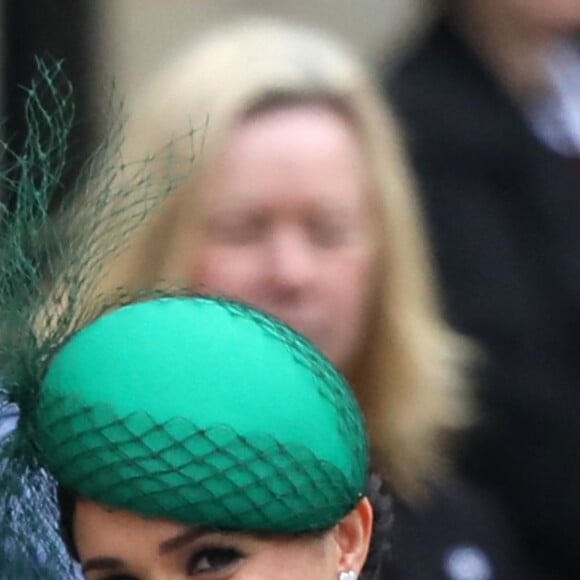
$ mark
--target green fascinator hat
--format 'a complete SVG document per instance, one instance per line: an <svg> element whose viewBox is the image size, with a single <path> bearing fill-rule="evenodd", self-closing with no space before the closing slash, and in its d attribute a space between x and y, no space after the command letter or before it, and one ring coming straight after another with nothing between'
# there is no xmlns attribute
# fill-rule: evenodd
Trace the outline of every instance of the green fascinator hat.
<svg viewBox="0 0 580 580"><path fill-rule="evenodd" d="M362 414L345 380L312 344L280 322L249 307L221 299L172 297L140 302L109 312L71 337L48 367L37 412L37 432L45 465L62 486L86 498L148 516L240 530L286 532L320 529L336 524L363 497L368 473L367 442Z"/></svg>
<svg viewBox="0 0 580 580"><path fill-rule="evenodd" d="M95 156L89 159L70 195L61 191L70 129L73 123L72 90L59 64L38 62L38 77L27 91L25 112L28 128L21 152L0 141L0 152L7 163L0 170L0 383L0 578L54 579L75 578L74 564L62 544L57 489L146 516L239 530L289 532L323 529L338 522L362 498L368 474L368 446L362 414L345 380L313 345L278 321L250 307L224 299L186 296L177 288L121 288L104 292L100 283L162 203L174 191L195 160L195 128L161 151L134 163L124 163L117 131L112 133ZM191 156L179 156L174 151L191 150Z"/></svg>

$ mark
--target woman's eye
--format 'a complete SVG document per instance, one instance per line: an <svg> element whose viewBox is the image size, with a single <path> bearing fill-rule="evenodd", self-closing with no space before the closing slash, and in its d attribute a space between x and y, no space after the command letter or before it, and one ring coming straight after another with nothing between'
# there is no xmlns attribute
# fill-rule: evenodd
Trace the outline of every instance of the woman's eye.
<svg viewBox="0 0 580 580"><path fill-rule="evenodd" d="M258 241L261 237L264 229L255 224L244 224L242 225L237 225L230 228L224 228L219 236L220 240L228 243L237 244L246 244Z"/></svg>
<svg viewBox="0 0 580 580"><path fill-rule="evenodd" d="M310 224L310 234L312 239L318 244L324 246L337 246L346 242L349 238L351 233L350 229L343 224L325 221L315 221Z"/></svg>
<svg viewBox="0 0 580 580"><path fill-rule="evenodd" d="M212 572L216 572L234 564L245 556L240 551L234 548L215 547L203 549L198 551L193 554L188 563L188 574L193 575Z"/></svg>
<svg viewBox="0 0 580 580"><path fill-rule="evenodd" d="M266 217L260 213L255 213L257 214L248 216L209 220L208 231L211 237L215 240L223 243L234 244L242 244L255 242L261 239L267 230L268 226Z"/></svg>

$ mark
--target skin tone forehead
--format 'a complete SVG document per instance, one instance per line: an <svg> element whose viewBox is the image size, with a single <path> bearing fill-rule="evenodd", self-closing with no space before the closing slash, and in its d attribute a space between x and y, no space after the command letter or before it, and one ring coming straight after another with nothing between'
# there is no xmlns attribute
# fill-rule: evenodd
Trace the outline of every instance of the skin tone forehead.
<svg viewBox="0 0 580 580"><path fill-rule="evenodd" d="M355 130L342 115L323 104L305 104L279 108L255 115L240 122L233 130L220 157L208 175L212 180L218 176L224 191L230 191L232 195L206 195L207 199L215 209L242 209L250 202L280 205L280 201L295 202L293 191L309 192L309 196L302 195L300 199L306 204L325 205L339 210L352 211L364 206L365 196L361 192L367 190L367 168ZM273 191L280 192L278 196L263 196Z"/></svg>

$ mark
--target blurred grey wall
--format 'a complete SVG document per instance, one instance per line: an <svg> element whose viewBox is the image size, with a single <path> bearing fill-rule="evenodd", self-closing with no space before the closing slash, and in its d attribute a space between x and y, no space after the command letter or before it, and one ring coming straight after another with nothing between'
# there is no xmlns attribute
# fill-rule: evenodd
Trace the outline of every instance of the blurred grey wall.
<svg viewBox="0 0 580 580"><path fill-rule="evenodd" d="M101 80L98 86L106 86L114 77L120 94L130 97L150 75L160 68L184 45L191 42L199 32L209 27L242 15L270 15L313 24L333 31L345 40L353 43L362 55L372 59L381 58L387 60L401 48L429 16L429 0L98 0L101 22L99 44L100 55L97 75Z"/></svg>

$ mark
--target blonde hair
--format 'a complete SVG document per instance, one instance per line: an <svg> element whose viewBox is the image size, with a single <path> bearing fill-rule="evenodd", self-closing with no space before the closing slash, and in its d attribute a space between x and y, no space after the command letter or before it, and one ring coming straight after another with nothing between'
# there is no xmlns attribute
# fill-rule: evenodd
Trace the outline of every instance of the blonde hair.
<svg viewBox="0 0 580 580"><path fill-rule="evenodd" d="M179 277L183 272L183 250L171 244L172 230L185 200L194 197L196 180L220 150L234 123L262 106L283 102L321 101L340 109L357 129L375 188L376 238L379 250L376 314L360 361L349 378L365 413L374 450L386 463L387 473L399 495L411 497L421 491L424 481L440 473L443 461L442 436L468 423L469 414L464 385L465 344L444 324L438 305L430 259L412 184L395 120L383 101L369 72L350 51L318 31L268 21L250 20L226 27L197 44L155 80L132 110L124 154L129 158L145 157L189 129L208 122L203 148L188 182L169 199L112 270L113 285L154 284L167 277Z"/></svg>

